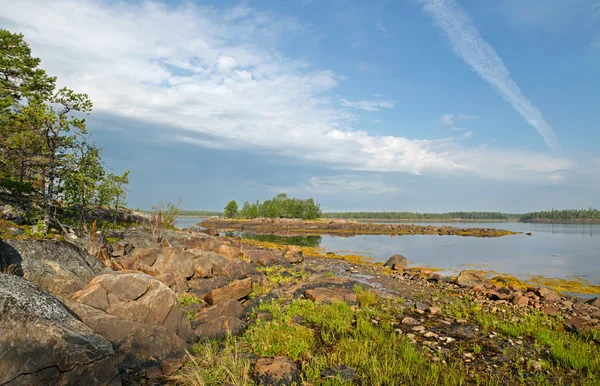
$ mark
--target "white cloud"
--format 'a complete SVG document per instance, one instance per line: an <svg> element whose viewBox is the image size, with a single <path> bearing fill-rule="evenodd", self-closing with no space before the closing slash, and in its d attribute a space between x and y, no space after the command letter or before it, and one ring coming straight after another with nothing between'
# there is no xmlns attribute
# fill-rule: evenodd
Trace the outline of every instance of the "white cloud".
<svg viewBox="0 0 600 386"><path fill-rule="evenodd" d="M220 56L218 59L218 68L220 72L228 72L236 66L236 61L231 56L223 55L225 56Z"/></svg>
<svg viewBox="0 0 600 386"><path fill-rule="evenodd" d="M24 33L35 55L42 58L42 67L58 77L59 83L89 94L97 112L164 126L163 133L148 131L147 136L217 148L254 150L317 163L322 167L356 171L469 174L487 178L546 180L575 167L572 161L557 156L459 145L460 137L426 140L395 136L373 135L355 128L357 117L345 109L336 108L329 92L345 78L327 69L316 70L307 63L287 57L276 49L279 35L290 25L294 32L298 23L245 7L236 7L225 11L191 5L165 5L145 1L135 2L90 0L41 2L33 0L21 0L8 3L3 9L0 20L6 28ZM394 107L391 101L355 101L341 99L344 106L371 111Z"/></svg>
<svg viewBox="0 0 600 386"><path fill-rule="evenodd" d="M442 31L450 43L455 54L465 61L480 77L491 85L530 125L534 127L544 140L547 146L555 152L561 149L553 129L543 118L541 113L523 94L516 82L512 79L508 70L494 49L481 37L479 32L470 19L455 0L420 0L426 12L430 13L435 23Z"/></svg>
<svg viewBox="0 0 600 386"><path fill-rule="evenodd" d="M454 114L445 114L440 118L440 122L445 126L450 126L454 125L456 121L474 120L478 117L461 113L460 113L456 115Z"/></svg>
<svg viewBox="0 0 600 386"><path fill-rule="evenodd" d="M440 122L444 125L449 126L454 124L454 115L452 114L445 114L440 118Z"/></svg>
<svg viewBox="0 0 600 386"><path fill-rule="evenodd" d="M390 109L394 108L394 104L392 101L382 100L365 100L353 101L345 99L341 99L342 106L347 107L358 109L370 112L380 111L382 109Z"/></svg>
<svg viewBox="0 0 600 386"><path fill-rule="evenodd" d="M398 186L389 185L383 182L381 178L372 176L346 175L333 175L335 176L315 177L311 177L307 181L291 187L275 187L274 190L279 192L282 191L300 195L308 195L317 194L321 195L358 194L381 195L396 192L402 189Z"/></svg>

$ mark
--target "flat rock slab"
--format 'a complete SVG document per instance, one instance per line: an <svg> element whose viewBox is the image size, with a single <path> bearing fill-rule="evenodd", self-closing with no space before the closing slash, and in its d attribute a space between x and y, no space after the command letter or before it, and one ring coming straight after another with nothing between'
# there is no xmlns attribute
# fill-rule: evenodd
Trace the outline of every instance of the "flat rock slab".
<svg viewBox="0 0 600 386"><path fill-rule="evenodd" d="M244 308L239 301L235 300L230 300L201 310L195 314L192 321L192 325L194 328L201 324L203 324L222 316L237 318L241 318L241 317L244 312Z"/></svg>
<svg viewBox="0 0 600 386"><path fill-rule="evenodd" d="M101 310L124 319L143 324L162 326L174 332L182 338L188 341L193 341L195 337L193 333L188 319L174 292L161 282L148 275L133 271L120 271L95 277L86 287L73 295L72 300Z"/></svg>
<svg viewBox="0 0 600 386"><path fill-rule="evenodd" d="M238 300L244 298L252 292L252 280L249 278L241 280L235 280L226 286L221 288L215 289L211 291L205 296L204 300L210 305L212 305L225 302L229 300Z"/></svg>
<svg viewBox="0 0 600 386"><path fill-rule="evenodd" d="M229 335L237 335L244 331L246 325L244 322L237 318L229 316L221 316L201 325L196 328L195 332L199 337L203 337L207 339L222 339Z"/></svg>
<svg viewBox="0 0 600 386"><path fill-rule="evenodd" d="M304 293L305 297L309 299L318 303L329 303L338 302L357 303L357 295L344 288L339 288L331 287L327 288L323 287L321 288L317 288L306 290Z"/></svg>
<svg viewBox="0 0 600 386"><path fill-rule="evenodd" d="M114 352L110 341L98 334L82 322L61 302L55 297L28 281L13 275L0 274L0 384L19 385L79 384L84 385L106 385L112 382L120 384L120 378L114 362Z"/></svg>

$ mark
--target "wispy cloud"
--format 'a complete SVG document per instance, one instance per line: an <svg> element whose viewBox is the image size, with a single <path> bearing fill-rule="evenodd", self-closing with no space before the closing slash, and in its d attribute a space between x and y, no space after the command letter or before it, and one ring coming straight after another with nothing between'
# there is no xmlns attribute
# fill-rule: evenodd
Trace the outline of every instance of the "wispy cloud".
<svg viewBox="0 0 600 386"><path fill-rule="evenodd" d="M396 135L379 135L356 129L357 117L346 108L338 108L330 94L345 77L327 69L315 69L309 63L291 58L278 49L278 36L297 32L297 22L242 6L222 10L190 4L176 5L149 1L55 0L51 2L21 0L7 3L0 15L0 23L13 31L23 32L35 55L41 57L43 66L51 75L57 75L61 86L66 85L89 94L96 107L90 121L99 113L123 119L125 129L130 121L152 123L144 134L147 139L183 142L205 147L249 150L287 157L299 162L317 164L324 169L377 172L400 172L418 174L466 174L480 177L532 181L547 180L575 168L575 162L560 156L482 147L467 147L456 137L427 140ZM353 101L346 99L341 102L347 107L373 111L395 107L393 102L382 100Z"/></svg>
<svg viewBox="0 0 600 386"><path fill-rule="evenodd" d="M460 113L456 115L454 114L445 114L440 118L440 122L445 126L451 126L455 124L458 121L473 120L477 118L476 116Z"/></svg>
<svg viewBox="0 0 600 386"><path fill-rule="evenodd" d="M544 119L541 113L524 95L517 84L511 77L509 72L501 59L491 45L484 40L468 16L459 5L456 0L420 0L424 7L425 11L431 15L435 23L442 31L448 40L455 54L465 61L480 77L491 85L529 124L535 128L549 148L556 152L560 150L560 146L553 129Z"/></svg>
<svg viewBox="0 0 600 386"><path fill-rule="evenodd" d="M394 104L392 101L382 100L365 100L353 101L345 99L341 99L342 106L347 107L358 109L370 112L380 111L382 109L390 109L394 108Z"/></svg>
<svg viewBox="0 0 600 386"><path fill-rule="evenodd" d="M356 194L381 195L396 192L401 190L400 186L387 184L380 176L374 176L346 174L339 175L316 177L312 177L298 185L285 187L273 187L274 191L282 191L302 195L310 195L314 194L325 195L337 195L350 192Z"/></svg>

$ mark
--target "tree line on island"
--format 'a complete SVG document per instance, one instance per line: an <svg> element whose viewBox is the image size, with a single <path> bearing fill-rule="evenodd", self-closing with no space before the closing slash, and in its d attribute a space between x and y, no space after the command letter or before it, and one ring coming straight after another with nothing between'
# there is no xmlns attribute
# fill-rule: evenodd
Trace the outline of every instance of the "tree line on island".
<svg viewBox="0 0 600 386"><path fill-rule="evenodd" d="M90 114L93 105L87 94L76 92L66 87L57 88L57 78L49 75L39 66L41 61L31 55L31 50L23 35L0 28L0 186L11 193L39 201L42 211L33 215L41 223L40 232L47 233L51 225L55 226L57 208L74 208L85 229L86 210L90 205L107 206L117 209L124 205L129 181L129 170L119 175L106 170L101 157L102 150L92 139L86 128L86 116Z"/></svg>
<svg viewBox="0 0 600 386"><path fill-rule="evenodd" d="M309 219L326 218L378 220L407 220L420 221L443 220L471 220L526 221L544 220L551 221L581 221L600 222L600 210L591 208L587 209L578 209L539 211L521 214L517 213L512 213L477 211L462 211L438 213L398 212L322 212L321 207L313 198L305 199L290 198L284 192L273 198L262 202L250 203L246 201L240 210L236 200L229 200L222 213L201 211L185 211L190 215L223 215L229 218L243 218L250 219L262 217L267 218L294 218Z"/></svg>
<svg viewBox="0 0 600 386"><path fill-rule="evenodd" d="M292 198L288 197L284 192L271 199L266 200L262 203L258 201L252 204L247 201L243 204L241 211L235 200L228 202L224 209L225 216L231 218L238 217L251 219L260 217L269 218L289 218L312 219L317 219L322 217L321 205L312 198L304 199Z"/></svg>

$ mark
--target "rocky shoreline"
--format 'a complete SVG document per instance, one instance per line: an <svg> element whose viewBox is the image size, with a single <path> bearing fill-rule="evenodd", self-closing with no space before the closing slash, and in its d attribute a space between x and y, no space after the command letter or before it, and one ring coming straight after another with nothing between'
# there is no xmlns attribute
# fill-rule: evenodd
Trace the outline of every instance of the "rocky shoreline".
<svg viewBox="0 0 600 386"><path fill-rule="evenodd" d="M197 385L193 378L214 379L215 384L253 385L330 384L474 384L484 381L491 384L545 383L594 384L600 373L599 298L587 300L558 293L542 287L524 288L487 280L475 271L463 271L456 278L444 277L428 270L406 267L406 259L396 254L386 265L347 260L333 255L309 256L296 246L270 248L233 237L219 237L195 231L168 231L158 244L145 228L133 228L69 241L47 240L3 240L0 250L0 316L0 384L87 384L120 385L168 384ZM371 362L354 360L361 353L356 344L372 347ZM384 366L375 374L369 369ZM330 319L321 317L332 311Z"/></svg>
<svg viewBox="0 0 600 386"><path fill-rule="evenodd" d="M308 220L286 219L269 219L265 218L255 219L242 219L208 218L197 225L219 231L228 231L251 232L259 234L285 235L289 236L304 235L321 235L325 234L342 236L365 235L447 235L481 237L497 237L518 234L518 232L489 228L460 228L449 226L425 226L409 224L385 224L369 223L347 220Z"/></svg>

